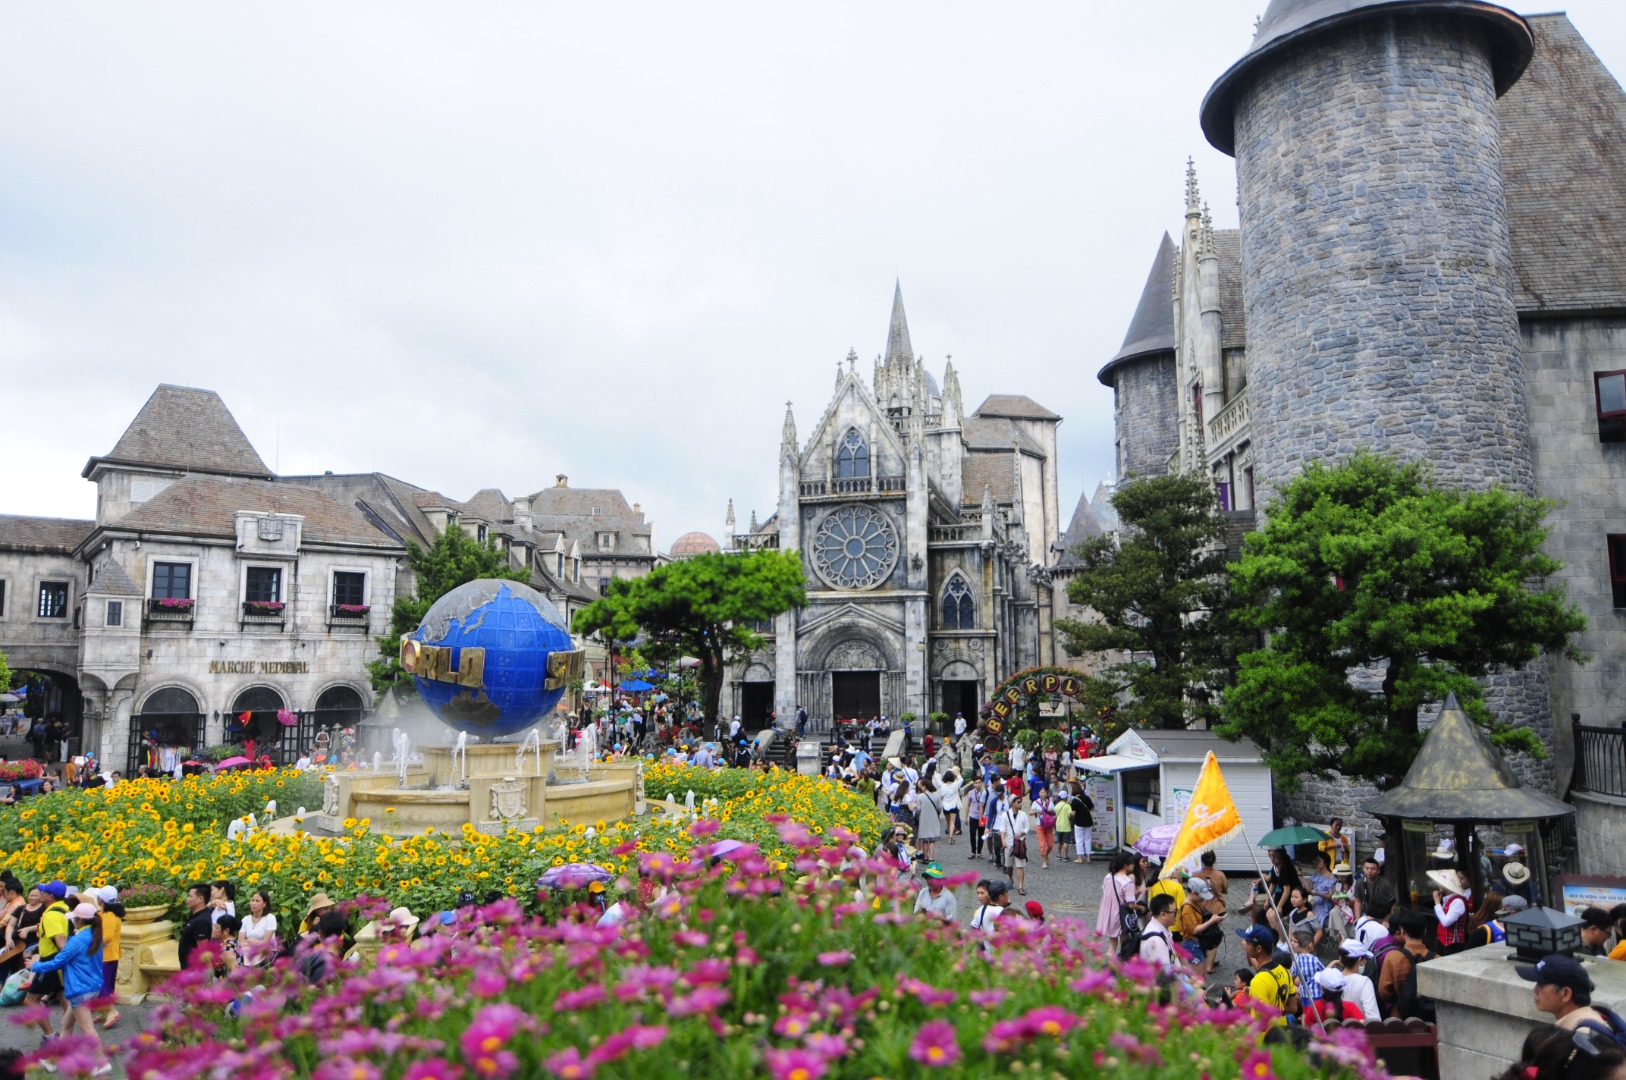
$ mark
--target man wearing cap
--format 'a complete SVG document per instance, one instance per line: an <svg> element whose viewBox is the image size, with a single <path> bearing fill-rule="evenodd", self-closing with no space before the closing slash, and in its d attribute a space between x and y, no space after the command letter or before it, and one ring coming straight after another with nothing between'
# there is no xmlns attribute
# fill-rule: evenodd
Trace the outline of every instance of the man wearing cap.
<svg viewBox="0 0 1626 1080"><path fill-rule="evenodd" d="M1581 954L1595 956L1607 956L1605 943L1613 929L1613 922L1607 910L1594 906L1587 906L1579 913L1582 923L1580 932L1582 944L1579 950Z"/></svg>
<svg viewBox="0 0 1626 1080"><path fill-rule="evenodd" d="M1556 1026L1573 1032L1583 1021L1592 1020L1607 1025L1608 1020L1589 1005L1594 986L1583 964L1574 958L1560 954L1550 954L1534 965L1515 965L1515 971L1522 979L1534 983L1533 994L1536 1010L1553 1015Z"/></svg>
<svg viewBox="0 0 1626 1080"><path fill-rule="evenodd" d="M69 908L65 901L67 890L65 884L57 879L35 886L48 902L41 916L38 933L38 955L41 960L49 960L58 954L67 942L69 934ZM63 991L63 979L60 970L48 970L33 977L24 1000L25 1006L33 1006L54 1001ZM54 1037L48 1012L37 1022L46 1040Z"/></svg>
<svg viewBox="0 0 1626 1080"><path fill-rule="evenodd" d="M1026 902L1024 909L1027 917L1031 920L1041 925L1045 922L1045 911L1041 903L1031 899Z"/></svg>
<svg viewBox="0 0 1626 1080"><path fill-rule="evenodd" d="M1269 927L1255 924L1238 930L1237 934L1242 939L1248 965L1256 972L1249 982L1248 993L1252 1003L1265 1006L1285 1014L1295 1011L1299 1003L1291 974L1276 958L1277 936ZM1273 1023L1286 1023L1278 1017Z"/></svg>
<svg viewBox="0 0 1626 1080"><path fill-rule="evenodd" d="M925 913L953 923L957 917L957 901L953 892L944 887L944 872L938 864L932 862L923 869L922 876L925 880L925 886L918 895L914 908L915 914Z"/></svg>

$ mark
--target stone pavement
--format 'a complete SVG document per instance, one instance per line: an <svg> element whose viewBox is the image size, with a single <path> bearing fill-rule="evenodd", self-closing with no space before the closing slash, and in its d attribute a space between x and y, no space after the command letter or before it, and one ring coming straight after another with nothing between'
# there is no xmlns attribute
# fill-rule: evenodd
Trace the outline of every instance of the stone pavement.
<svg viewBox="0 0 1626 1080"><path fill-rule="evenodd" d="M120 1020L111 1030L100 1031L103 1043L110 1052L119 1044L136 1036L146 1024L152 1006L144 1005L119 1006ZM19 1009L0 1010L0 1048L32 1052L40 1046L41 1038L37 1028L25 1029L12 1021L20 1011ZM121 1078L126 1077L123 1053L112 1053L111 1058L114 1065L114 1077ZM59 1016L53 1017L53 1028L60 1031ZM29 1075L38 1075L36 1071Z"/></svg>

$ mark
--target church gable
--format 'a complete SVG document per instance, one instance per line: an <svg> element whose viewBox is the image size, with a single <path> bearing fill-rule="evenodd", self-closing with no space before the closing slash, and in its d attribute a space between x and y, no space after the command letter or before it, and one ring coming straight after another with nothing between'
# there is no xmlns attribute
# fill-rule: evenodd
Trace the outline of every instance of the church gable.
<svg viewBox="0 0 1626 1080"><path fill-rule="evenodd" d="M863 382L850 367L839 382L836 392L801 453L800 468L803 478L809 480L850 476L903 476L907 470L904 445ZM867 472L854 472L854 466L867 464Z"/></svg>

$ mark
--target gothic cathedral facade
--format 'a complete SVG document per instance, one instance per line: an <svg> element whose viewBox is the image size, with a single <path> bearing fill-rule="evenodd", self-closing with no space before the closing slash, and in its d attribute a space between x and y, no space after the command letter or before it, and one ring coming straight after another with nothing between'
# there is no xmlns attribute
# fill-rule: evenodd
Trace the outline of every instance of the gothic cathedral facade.
<svg viewBox="0 0 1626 1080"><path fill-rule="evenodd" d="M736 551L773 548L801 551L810 603L763 626L764 648L737 660L730 672L733 712L755 728L774 710L784 723L801 707L817 722L938 712L972 718L994 685L1014 671L1053 660L1051 561L1060 534L1056 437L1061 417L1023 395L992 395L970 416L964 412L958 373L948 361L940 386L912 350L901 294L896 289L885 353L876 358L871 379L860 376L856 351L839 364L833 395L805 442L800 440L788 403L779 461L779 502L768 521L737 532L731 503L724 545Z"/></svg>

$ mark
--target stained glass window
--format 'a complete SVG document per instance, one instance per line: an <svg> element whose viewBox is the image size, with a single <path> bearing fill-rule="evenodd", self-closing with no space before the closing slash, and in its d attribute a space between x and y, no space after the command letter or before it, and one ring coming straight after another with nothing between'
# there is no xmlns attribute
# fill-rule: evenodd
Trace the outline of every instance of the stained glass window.
<svg viewBox="0 0 1626 1080"><path fill-rule="evenodd" d="M944 629L957 630L975 629L975 606L969 587L962 575L956 574L951 577L944 590L942 597L942 611L941 624Z"/></svg>
<svg viewBox="0 0 1626 1080"><path fill-rule="evenodd" d="M837 450L835 465L835 478L840 479L865 478L870 477L870 459L867 445L856 428L848 428Z"/></svg>
<svg viewBox="0 0 1626 1080"><path fill-rule="evenodd" d="M883 583L897 562L898 546L896 533L890 522L880 513L866 506L849 505L840 507L826 518L817 529L811 548L814 567L825 580L840 588L867 589Z"/></svg>

